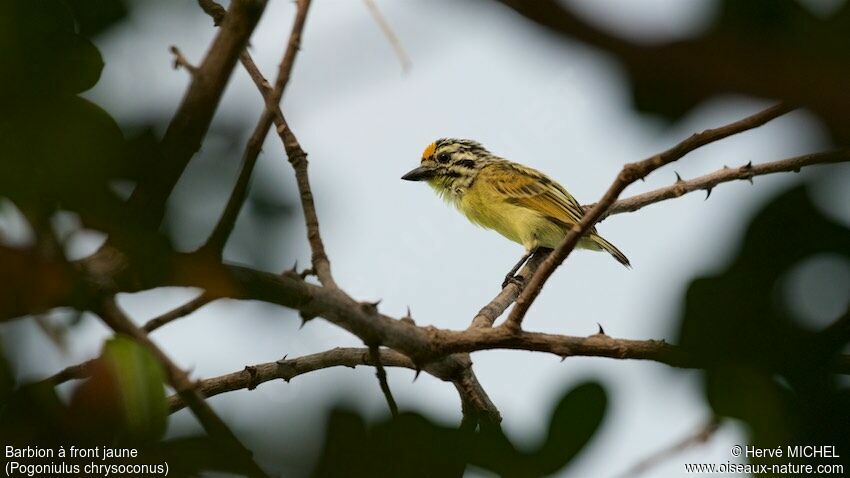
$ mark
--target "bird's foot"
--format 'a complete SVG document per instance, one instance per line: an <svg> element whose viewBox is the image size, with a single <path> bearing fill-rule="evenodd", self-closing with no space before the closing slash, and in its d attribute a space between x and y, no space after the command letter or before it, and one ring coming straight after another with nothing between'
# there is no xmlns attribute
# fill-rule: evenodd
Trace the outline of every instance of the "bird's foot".
<svg viewBox="0 0 850 478"><path fill-rule="evenodd" d="M525 283L525 278L521 275L516 275L509 274L505 278L501 286L503 290L508 285L512 283L516 285L521 289Z"/></svg>

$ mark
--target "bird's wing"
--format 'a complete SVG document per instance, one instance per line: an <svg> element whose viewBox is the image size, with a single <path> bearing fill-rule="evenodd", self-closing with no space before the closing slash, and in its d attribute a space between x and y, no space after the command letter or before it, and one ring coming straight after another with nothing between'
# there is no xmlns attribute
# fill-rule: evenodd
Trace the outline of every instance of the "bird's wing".
<svg viewBox="0 0 850 478"><path fill-rule="evenodd" d="M559 184L538 171L518 164L505 161L499 161L482 169L479 175L483 175L484 183L506 198L509 203L536 211L566 226L570 226L580 221L584 211L580 204Z"/></svg>

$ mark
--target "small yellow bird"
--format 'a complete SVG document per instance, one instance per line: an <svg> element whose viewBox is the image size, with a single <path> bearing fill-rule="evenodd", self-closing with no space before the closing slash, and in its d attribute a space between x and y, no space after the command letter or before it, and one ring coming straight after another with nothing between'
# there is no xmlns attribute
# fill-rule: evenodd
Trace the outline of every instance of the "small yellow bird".
<svg viewBox="0 0 850 478"><path fill-rule="evenodd" d="M507 238L524 246L526 253L507 275L503 287L509 282L523 279L513 276L537 249L553 249L558 246L572 226L581 220L583 209L571 194L556 182L537 170L495 156L477 142L464 139L442 138L428 145L422 155L420 166L400 178L411 181L426 181L445 200L454 205L473 223L498 232ZM608 252L623 265L630 267L629 261L621 251L599 235L593 227L577 244L578 248Z"/></svg>

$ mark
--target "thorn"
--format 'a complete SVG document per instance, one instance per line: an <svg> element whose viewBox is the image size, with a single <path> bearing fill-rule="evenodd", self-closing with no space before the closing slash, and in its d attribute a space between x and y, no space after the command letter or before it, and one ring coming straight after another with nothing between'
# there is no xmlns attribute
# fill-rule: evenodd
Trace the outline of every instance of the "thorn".
<svg viewBox="0 0 850 478"><path fill-rule="evenodd" d="M401 317L401 321L408 324L412 325L416 325L413 319L412 318L410 308L411 307L407 306L407 312L406 316Z"/></svg>
<svg viewBox="0 0 850 478"><path fill-rule="evenodd" d="M597 334L600 335L606 335L606 334L603 328L600 323L597 322L598 327L598 331Z"/></svg>
<svg viewBox="0 0 850 478"><path fill-rule="evenodd" d="M378 305L382 302L382 299L380 299L374 302L363 302L361 303L361 307L374 313L376 313L378 309Z"/></svg>
<svg viewBox="0 0 850 478"><path fill-rule="evenodd" d="M749 161L747 164L741 167L741 170L747 170L752 169L752 161Z"/></svg>
<svg viewBox="0 0 850 478"><path fill-rule="evenodd" d="M754 183L753 178L752 176L748 176L747 179L752 186Z"/></svg>
<svg viewBox="0 0 850 478"><path fill-rule="evenodd" d="M568 356L565 355L561 356L560 362L563 363L567 357Z"/></svg>
<svg viewBox="0 0 850 478"><path fill-rule="evenodd" d="M298 264L297 260L295 260L293 265L291 269L290 270L292 273L296 273L297 275L297 270Z"/></svg>
<svg viewBox="0 0 850 478"><path fill-rule="evenodd" d="M301 321L302 321L300 327L299 325L299 330L301 330L305 325L308 321L312 320L317 316L310 314L308 314L302 311L299 315L300 315Z"/></svg>
<svg viewBox="0 0 850 478"><path fill-rule="evenodd" d="M255 366L248 365L250 366L245 366L244 371L247 371L249 373L249 377L248 390L254 390L258 386L257 379L257 370Z"/></svg>
<svg viewBox="0 0 850 478"><path fill-rule="evenodd" d="M708 188L707 187L706 192L705 200L707 200L710 196L713 189L714 188Z"/></svg>
<svg viewBox="0 0 850 478"><path fill-rule="evenodd" d="M724 169L731 169L726 165L724 163L723 168Z"/></svg>
<svg viewBox="0 0 850 478"><path fill-rule="evenodd" d="M676 183L680 183L683 182L683 181L680 175L677 171L674 171L674 172L676 176Z"/></svg>
<svg viewBox="0 0 850 478"><path fill-rule="evenodd" d="M418 378L419 377L422 369L417 366L415 372L414 379L413 377L413 382L415 382Z"/></svg>

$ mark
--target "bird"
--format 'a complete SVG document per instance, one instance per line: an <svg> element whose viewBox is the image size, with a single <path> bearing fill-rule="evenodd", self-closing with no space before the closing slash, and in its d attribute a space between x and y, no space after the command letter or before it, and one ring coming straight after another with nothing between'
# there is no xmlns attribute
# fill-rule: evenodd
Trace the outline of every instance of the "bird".
<svg viewBox="0 0 850 478"><path fill-rule="evenodd" d="M476 141L467 139L441 138L429 144L422 153L420 165L400 178L409 181L426 181L442 199L453 205L473 223L496 232L525 248L525 253L505 277L502 288L511 282L522 283L523 278L515 274L534 253L554 249L562 242L569 230L580 221L584 213L582 206L563 186L539 171L494 155ZM594 226L579 240L576 247L596 251L606 251L625 267L631 267L628 258L616 247L601 236Z"/></svg>

